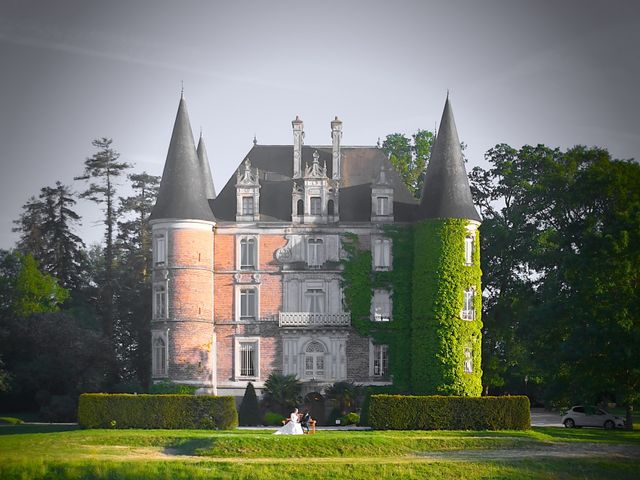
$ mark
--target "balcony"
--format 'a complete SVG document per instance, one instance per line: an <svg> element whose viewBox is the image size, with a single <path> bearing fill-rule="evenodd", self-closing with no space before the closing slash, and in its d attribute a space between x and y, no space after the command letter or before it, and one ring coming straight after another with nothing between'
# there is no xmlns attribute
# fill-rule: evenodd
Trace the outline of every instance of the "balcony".
<svg viewBox="0 0 640 480"><path fill-rule="evenodd" d="M343 327L350 326L350 313L337 313L333 314L325 313L293 312L279 312L279 327Z"/></svg>

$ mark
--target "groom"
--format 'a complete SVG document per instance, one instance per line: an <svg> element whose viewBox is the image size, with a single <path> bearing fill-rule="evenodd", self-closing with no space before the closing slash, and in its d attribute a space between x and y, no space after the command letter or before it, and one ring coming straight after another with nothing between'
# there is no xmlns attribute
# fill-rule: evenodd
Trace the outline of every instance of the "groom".
<svg viewBox="0 0 640 480"><path fill-rule="evenodd" d="M309 433L309 423L311 419L310 415L309 410L306 410L301 419L300 422L304 433Z"/></svg>

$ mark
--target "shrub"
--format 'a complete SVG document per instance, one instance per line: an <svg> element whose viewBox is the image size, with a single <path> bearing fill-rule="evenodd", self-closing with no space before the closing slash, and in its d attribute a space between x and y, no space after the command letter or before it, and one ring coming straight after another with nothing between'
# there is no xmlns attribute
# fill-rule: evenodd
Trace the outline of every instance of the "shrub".
<svg viewBox="0 0 640 480"><path fill-rule="evenodd" d="M237 427L238 421L234 398L205 395L142 395L120 394L84 394L79 397L78 420L82 428L119 428L208 429L231 429Z"/></svg>
<svg viewBox="0 0 640 480"><path fill-rule="evenodd" d="M21 419L13 417L0 417L0 424L17 425L25 423Z"/></svg>
<svg viewBox="0 0 640 480"><path fill-rule="evenodd" d="M150 394L173 394L194 395L197 387L191 385L187 385L175 383L168 381L162 381L151 385L150 390Z"/></svg>
<svg viewBox="0 0 640 480"><path fill-rule="evenodd" d="M359 424L362 426L370 426L369 421L369 413L370 399L372 395L383 394L395 394L399 393L397 389L393 386L368 386L365 391L364 398L360 412L360 420Z"/></svg>
<svg viewBox="0 0 640 480"><path fill-rule="evenodd" d="M282 420L284 420L284 416L278 413L272 412L266 412L263 418L264 422L265 425L274 426L279 426L282 424Z"/></svg>
<svg viewBox="0 0 640 480"><path fill-rule="evenodd" d="M342 413L339 408L339 407L335 406L330 412L327 422L328 425L332 426L336 425L336 420L337 420L341 419Z"/></svg>
<svg viewBox="0 0 640 480"><path fill-rule="evenodd" d="M417 396L401 395L373 395L370 400L369 417L370 424L374 429L408 430L489 430L515 429L522 430L530 428L530 410L529 401L526 396L498 397Z"/></svg>
<svg viewBox="0 0 640 480"><path fill-rule="evenodd" d="M360 421L360 416L359 414L355 412L351 412L341 417L341 425L354 425L359 423Z"/></svg>
<svg viewBox="0 0 640 480"><path fill-rule="evenodd" d="M247 385L243 399L238 413L240 425L256 425L260 424L260 413L258 401L254 386L250 381Z"/></svg>

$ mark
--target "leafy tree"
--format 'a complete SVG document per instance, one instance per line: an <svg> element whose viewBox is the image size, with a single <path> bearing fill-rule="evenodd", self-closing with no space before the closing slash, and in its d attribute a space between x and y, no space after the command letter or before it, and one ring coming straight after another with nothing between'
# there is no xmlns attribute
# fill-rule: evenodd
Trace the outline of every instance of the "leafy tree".
<svg viewBox="0 0 640 480"><path fill-rule="evenodd" d="M299 404L301 400L300 396L301 384L294 374L284 375L276 372L272 372L264 383L264 401L267 406L271 408L275 408L278 412L286 416Z"/></svg>
<svg viewBox="0 0 640 480"><path fill-rule="evenodd" d="M15 279L15 288L12 301L12 313L18 317L25 317L35 313L54 312L58 311L60 305L68 296L68 291L58 285L56 279L49 275L39 271L36 261L31 255L24 255L20 257L21 267Z"/></svg>
<svg viewBox="0 0 640 480"><path fill-rule="evenodd" d="M341 416L354 410L358 399L362 394L361 388L352 382L343 381L339 381L330 386L326 391L327 397L337 402Z"/></svg>
<svg viewBox="0 0 640 480"><path fill-rule="evenodd" d="M419 130L413 135L411 140L403 134L398 133L394 133L387 136L384 141L382 147L385 152L412 194L417 198L421 196L422 185L424 178L424 172L429 159L432 145L435 137L433 132L426 130Z"/></svg>
<svg viewBox="0 0 640 480"><path fill-rule="evenodd" d="M9 373L3 368L5 367L4 362L3 363L1 356L0 359L0 393L8 391L10 388L10 383L11 377Z"/></svg>
<svg viewBox="0 0 640 480"><path fill-rule="evenodd" d="M112 354L114 362L111 372L111 382L117 382L117 375L115 362L116 354L115 349L114 326L113 272L115 255L114 238L116 223L116 193L117 179L131 166L127 163L118 161L120 154L111 147L112 143L111 139L103 137L93 141L92 145L99 150L93 155L85 160L85 169L83 175L74 179L88 181L89 185L85 191L80 194L80 198L86 198L98 204L105 205L104 223L106 228L105 235L104 262L104 278L101 287L100 304L102 308L103 332L110 345L109 350Z"/></svg>
<svg viewBox="0 0 640 480"><path fill-rule="evenodd" d="M261 419L260 410L256 393L253 385L250 381L247 385L243 399L238 413L239 417L239 425L244 426L249 426L261 424Z"/></svg>

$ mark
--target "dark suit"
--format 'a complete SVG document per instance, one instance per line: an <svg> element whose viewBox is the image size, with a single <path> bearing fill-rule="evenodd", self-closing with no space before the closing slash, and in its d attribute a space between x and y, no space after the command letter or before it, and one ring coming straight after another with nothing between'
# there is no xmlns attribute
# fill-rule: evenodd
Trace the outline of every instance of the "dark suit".
<svg viewBox="0 0 640 480"><path fill-rule="evenodd" d="M303 416L300 423L303 430L303 431L306 430L306 432L309 432L309 423L311 419L310 415L308 412L303 415Z"/></svg>

